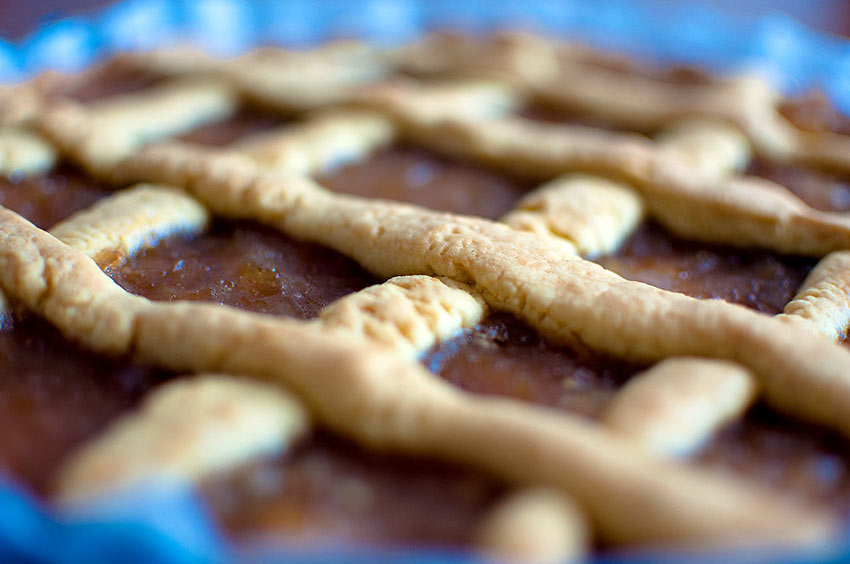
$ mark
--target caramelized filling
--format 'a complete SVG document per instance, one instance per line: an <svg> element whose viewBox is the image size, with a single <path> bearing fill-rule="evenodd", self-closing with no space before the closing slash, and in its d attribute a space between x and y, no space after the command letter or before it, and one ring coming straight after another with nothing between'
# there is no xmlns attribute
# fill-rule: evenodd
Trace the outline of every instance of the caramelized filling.
<svg viewBox="0 0 850 564"><path fill-rule="evenodd" d="M175 138L187 142L213 146L225 146L236 141L245 136L274 128L286 122L283 118L277 117L258 110L247 108L243 108L227 119L203 125Z"/></svg>
<svg viewBox="0 0 850 564"><path fill-rule="evenodd" d="M761 251L743 250L686 241L674 237L652 222L639 228L615 254L599 258L597 262L625 278L647 283L657 287L704 299L719 299L740 304L765 313L774 314L781 312L786 303L790 301L817 260L809 258L780 256Z"/></svg>
<svg viewBox="0 0 850 564"><path fill-rule="evenodd" d="M49 229L55 224L75 212L88 207L101 197L107 195L106 188L70 166L62 166L57 169L44 175L20 178L8 178L0 175L0 205L15 211L42 229Z"/></svg>
<svg viewBox="0 0 850 564"><path fill-rule="evenodd" d="M256 461L240 469L207 480L201 488L205 498L230 532L238 538L282 535L290 543L306 543L359 542L385 545L460 545L468 543L473 530L488 509L505 488L497 482L472 471L449 464L391 454L364 451L347 441L319 431L315 436L282 457Z"/></svg>
<svg viewBox="0 0 850 564"><path fill-rule="evenodd" d="M41 493L48 493L59 466L74 449L101 431L115 417L134 407L149 390L170 376L166 370L135 364L126 359L114 359L90 352L64 338L57 329L39 318L30 315L15 318L7 317L0 333L0 470Z"/></svg>
<svg viewBox="0 0 850 564"><path fill-rule="evenodd" d="M422 362L432 371L461 388L476 393L505 396L562 409L588 417L598 416L616 391L638 368L634 365L586 352L578 352L570 348L550 345L532 328L514 316L506 313L493 313L473 329L440 344L422 358Z"/></svg>
<svg viewBox="0 0 850 564"><path fill-rule="evenodd" d="M782 416L760 403L742 420L734 423L713 437L696 459L698 463L732 472L762 483L773 489L834 508L846 517L850 517L850 454L847 447L847 440L830 430Z"/></svg>
<svg viewBox="0 0 850 564"><path fill-rule="evenodd" d="M345 165L318 177L319 182L334 191L372 198L380 198L407 202L431 209L494 219L511 210L518 199L535 185L511 180L479 166L433 155L421 149L399 146L380 151L368 160Z"/></svg>
<svg viewBox="0 0 850 564"><path fill-rule="evenodd" d="M839 111L830 102L823 92L815 90L803 95L784 101L779 107L780 113L797 127L807 131L833 132L850 135L850 118Z"/></svg>
<svg viewBox="0 0 850 564"><path fill-rule="evenodd" d="M117 283L129 291L158 301L183 300L215 302L253 311L295 317L303 319L314 317L322 307L343 296L378 282L349 259L324 247L291 239L272 229L248 222L219 222L214 223L210 231L193 238L173 237L141 252L107 271Z"/></svg>
<svg viewBox="0 0 850 564"><path fill-rule="evenodd" d="M785 187L813 208L828 211L845 211L850 210L850 178L840 175L814 169L805 168L791 164L770 162L763 160L757 159L751 162L746 172L775 182Z"/></svg>
<svg viewBox="0 0 850 564"><path fill-rule="evenodd" d="M83 75L81 80L73 80L59 89L56 93L76 100L83 103L89 103L116 96L131 93L142 90L166 79L137 68L133 68L118 62L108 62L88 73Z"/></svg>

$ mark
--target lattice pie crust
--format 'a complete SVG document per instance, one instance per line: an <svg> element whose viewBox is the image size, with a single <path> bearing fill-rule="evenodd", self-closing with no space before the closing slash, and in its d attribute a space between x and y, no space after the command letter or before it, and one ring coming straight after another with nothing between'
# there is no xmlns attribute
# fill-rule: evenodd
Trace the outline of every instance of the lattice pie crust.
<svg viewBox="0 0 850 564"><path fill-rule="evenodd" d="M366 446L461 462L514 482L518 489L481 526L480 547L490 553L547 560L581 555L591 534L607 543L699 546L822 543L831 540L839 524L832 514L688 464L683 456L760 396L775 409L850 433L850 352L833 342L843 336L848 320L850 216L814 210L774 183L739 173L753 152L768 159L850 171L850 137L798 130L777 112L781 96L752 77L681 84L609 70L587 48L510 33L485 40L439 35L388 53L355 43L332 44L309 52L257 51L232 60L218 60L187 50L124 54L108 65L138 68L167 78L153 87L85 105L55 95L63 86L86 77L47 76L0 90L0 170L21 175L45 171L64 158L120 190L44 233L11 211L0 211L0 286L8 297L49 320L70 338L103 353L124 354L196 376L161 386L135 411L78 451L59 475L58 495L64 503L160 476L192 481L296 442L313 425L323 426ZM338 300L308 323L248 313L223 306L152 302L123 291L101 270L172 234L202 232L212 215L258 220L296 238L314 241L348 255L386 282ZM417 356L435 343L479 322L489 309L512 312L549 340L656 365L629 381L597 424L512 400L471 395L453 388L418 365ZM616 249L646 216L685 238L823 257L785 313L773 318L719 301L699 300L626 280L586 259ZM397 139L544 181L499 222L435 212L415 206L334 194L310 177L340 160L361 159ZM224 148L199 147L167 137L231 114L244 102L303 117L299 124L257 135ZM655 137L530 121L514 112L528 98L632 128L659 132ZM399 78L399 69L420 78Z"/></svg>

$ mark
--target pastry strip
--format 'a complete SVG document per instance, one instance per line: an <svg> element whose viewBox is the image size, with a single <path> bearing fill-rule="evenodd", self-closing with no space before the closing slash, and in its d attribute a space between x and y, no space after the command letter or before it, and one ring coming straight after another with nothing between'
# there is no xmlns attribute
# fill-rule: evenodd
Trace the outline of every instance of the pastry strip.
<svg viewBox="0 0 850 564"><path fill-rule="evenodd" d="M705 178L716 177L721 178L744 169L751 157L749 144L747 139L738 128L724 122L705 119L694 119L680 121L662 132L656 139L662 150L677 157L686 163L694 170L694 174Z"/></svg>
<svg viewBox="0 0 850 564"><path fill-rule="evenodd" d="M649 214L668 228L683 237L738 246L758 246L789 254L820 255L850 247L850 220L844 214L815 210L779 185L759 178L733 175L721 178L696 174L687 162L656 148L649 141L635 136L605 133L585 128L548 125L515 118L485 121L447 120L426 123L402 122L402 131L417 143L454 156L471 159L512 172L528 173L535 177L550 177L571 172L583 172L627 181L646 201Z"/></svg>
<svg viewBox="0 0 850 564"><path fill-rule="evenodd" d="M805 326L829 339L837 341L845 338L850 320L850 270L850 252L835 252L823 258L807 277L794 299L785 306L783 314L777 316L787 321L800 322Z"/></svg>
<svg viewBox="0 0 850 564"><path fill-rule="evenodd" d="M253 135L232 144L228 148L249 156L264 168L294 174L312 175L343 162L362 159L376 150L388 145L395 139L395 133L393 123L379 114L351 111L331 111L316 115L303 123Z"/></svg>
<svg viewBox="0 0 850 564"><path fill-rule="evenodd" d="M71 101L59 102L38 119L40 131L63 152L97 178L107 177L120 160L134 153L146 143L191 129L201 124L225 118L236 109L238 100L229 88L217 82L208 80L185 79L170 82L135 93L118 96L95 103L89 108Z"/></svg>
<svg viewBox="0 0 850 564"><path fill-rule="evenodd" d="M761 179L737 177L719 179L695 175L690 167L640 137L601 133L583 128L549 126L520 119L447 119L456 106L469 109L475 117L502 113L515 99L511 90L488 83L440 86L411 97L410 86L390 85L370 92L371 105L401 120L402 131L424 144L448 152L545 176L579 170L626 179L645 198L650 214L676 233L688 237L736 245L757 245L788 253L816 255L850 247L850 220L841 214L816 211L779 186ZM120 172L123 180L156 180L144 172L134 175L124 169L134 172L149 158L145 153L129 157L129 163L115 161L129 151L127 132L118 135L125 143L115 142L115 132L81 107L67 108L50 113L41 124L63 151L104 177Z"/></svg>
<svg viewBox="0 0 850 564"><path fill-rule="evenodd" d="M579 508L557 491L538 488L527 488L511 495L499 503L481 525L476 536L478 549L484 556L498 561L519 564L550 564L581 561L587 549L588 539L587 525Z"/></svg>
<svg viewBox="0 0 850 564"><path fill-rule="evenodd" d="M42 138L33 132L21 128L8 126L9 127L0 127L0 176L17 175L30 175L48 171L54 164L57 156L54 148Z"/></svg>
<svg viewBox="0 0 850 564"><path fill-rule="evenodd" d="M390 348L399 354L414 359L438 342L455 336L461 329L470 327L481 321L486 311L486 307L481 298L470 293L470 288L447 279L443 281L427 276L403 276L393 278L382 284L370 287L339 299L322 310L316 322L323 326L362 337L372 343Z"/></svg>
<svg viewBox="0 0 850 564"><path fill-rule="evenodd" d="M310 324L247 313L209 304L159 304L129 295L110 281L90 259L37 229L14 213L0 210L0 286L65 332L94 349L119 353L133 352L138 358L178 370L221 371L267 378L285 385L303 400L321 423L372 448L389 448L469 463L518 482L542 484L568 491L583 505L603 537L613 542L645 542L698 544L791 543L819 541L832 532L833 519L816 511L788 505L734 481L643 456L616 437L569 416L547 412L514 401L468 396L435 378L416 363L342 333L319 331Z"/></svg>
<svg viewBox="0 0 850 564"><path fill-rule="evenodd" d="M138 185L101 200L85 210L80 211L53 227L50 232L65 243L85 253L103 267L119 263L142 248L154 245L162 238L177 233L197 233L205 229L209 221L209 216L205 208L183 192L163 186L147 185Z"/></svg>
<svg viewBox="0 0 850 564"><path fill-rule="evenodd" d="M628 238L644 218L644 206L642 200L630 187L604 178L579 175L561 177L546 183L521 199L512 211L502 218L503 222L519 230L534 233L538 235L560 237L573 244L582 256L591 257L613 252Z"/></svg>
<svg viewBox="0 0 850 564"><path fill-rule="evenodd" d="M263 454L284 450L308 431L309 419L303 407L279 386L228 376L209 374L174 380L155 389L145 400L140 409L119 419L101 436L77 451L61 472L56 494L61 502L70 502L159 479L168 479L193 482L205 476Z"/></svg>
<svg viewBox="0 0 850 564"><path fill-rule="evenodd" d="M652 452L676 456L688 454L702 445L715 430L741 415L754 399L756 392L752 374L734 363L696 358L670 358L635 376L618 392L602 416L603 424Z"/></svg>

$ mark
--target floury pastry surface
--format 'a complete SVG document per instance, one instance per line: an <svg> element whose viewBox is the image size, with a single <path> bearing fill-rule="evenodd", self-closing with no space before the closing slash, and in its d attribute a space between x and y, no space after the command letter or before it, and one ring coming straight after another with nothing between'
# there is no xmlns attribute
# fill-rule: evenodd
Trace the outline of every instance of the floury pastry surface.
<svg viewBox="0 0 850 564"><path fill-rule="evenodd" d="M128 53L77 76L46 75L0 92L0 159L9 208L0 212L0 282L11 321L4 337L17 355L21 332L41 318L93 358L121 359L143 371L159 370L98 416L67 429L34 418L56 470L31 475L24 451L4 463L59 505L156 479L174 479L196 484L236 536L273 535L308 543L321 539L466 547L492 556L536 562L578 558L598 547L830 546L847 515L850 487L811 472L824 460L850 468L840 452L849 433L850 353L839 344L848 324L844 252L850 245L850 218L839 209L825 210L798 197L832 201L850 172L847 135L816 127L786 110L790 102L754 77L680 79L571 44L515 32L486 38L437 35L389 52L357 43L332 44L301 53L267 49L224 60L186 50ZM760 440L787 425L787 460L774 451L755 456ZM25 399L40 394L36 367L32 384L5 384ZM784 473L779 485L763 478L772 467ZM765 411L783 423L751 422ZM49 412L50 391L42 402L34 412ZM749 439L732 440L738 425Z"/></svg>

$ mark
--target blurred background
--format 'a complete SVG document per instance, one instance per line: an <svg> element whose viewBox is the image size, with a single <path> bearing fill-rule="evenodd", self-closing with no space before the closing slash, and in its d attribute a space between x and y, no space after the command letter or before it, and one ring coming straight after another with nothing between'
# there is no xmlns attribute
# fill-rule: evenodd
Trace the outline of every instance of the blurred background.
<svg viewBox="0 0 850 564"><path fill-rule="evenodd" d="M704 4L744 17L755 17L779 14L787 14L811 27L831 33L850 36L850 0L691 0L690 4ZM67 15L74 15L105 7L115 2L108 0L0 0L0 36L8 40L19 40L42 24L55 20ZM304 0L304 4L321 5L325 0ZM681 3L681 0L668 0L672 3ZM457 0L457 4L463 4L465 0Z"/></svg>

